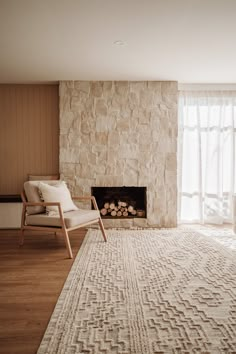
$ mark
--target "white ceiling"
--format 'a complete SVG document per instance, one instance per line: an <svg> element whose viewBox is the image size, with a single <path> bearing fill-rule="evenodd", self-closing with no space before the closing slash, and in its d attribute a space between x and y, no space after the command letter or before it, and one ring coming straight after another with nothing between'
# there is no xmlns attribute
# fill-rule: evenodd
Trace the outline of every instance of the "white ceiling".
<svg viewBox="0 0 236 354"><path fill-rule="evenodd" d="M0 83L42 82L64 80L176 80L182 83L236 83L236 0L0 0ZM119 39L126 43L122 46L118 46L113 43Z"/></svg>

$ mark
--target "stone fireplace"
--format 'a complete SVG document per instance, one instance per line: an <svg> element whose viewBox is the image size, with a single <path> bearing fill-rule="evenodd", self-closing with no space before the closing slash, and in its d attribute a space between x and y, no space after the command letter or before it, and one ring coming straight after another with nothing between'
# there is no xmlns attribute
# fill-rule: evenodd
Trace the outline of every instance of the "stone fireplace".
<svg viewBox="0 0 236 354"><path fill-rule="evenodd" d="M74 195L91 195L91 187L141 187L146 186L146 218L118 218L104 219L104 227L121 227L144 226L172 227L176 226L177 214L177 169L176 162L177 140L177 82L168 82L146 81L141 82L107 81L61 81L60 86L60 169L61 177L65 179Z"/></svg>

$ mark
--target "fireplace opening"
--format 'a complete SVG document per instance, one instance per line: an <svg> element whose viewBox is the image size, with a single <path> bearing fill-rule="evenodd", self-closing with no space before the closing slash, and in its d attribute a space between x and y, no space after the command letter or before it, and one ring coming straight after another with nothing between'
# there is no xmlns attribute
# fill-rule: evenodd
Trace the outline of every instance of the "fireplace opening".
<svg viewBox="0 0 236 354"><path fill-rule="evenodd" d="M146 187L91 187L91 193L96 199L100 213L102 218L147 218L146 199Z"/></svg>

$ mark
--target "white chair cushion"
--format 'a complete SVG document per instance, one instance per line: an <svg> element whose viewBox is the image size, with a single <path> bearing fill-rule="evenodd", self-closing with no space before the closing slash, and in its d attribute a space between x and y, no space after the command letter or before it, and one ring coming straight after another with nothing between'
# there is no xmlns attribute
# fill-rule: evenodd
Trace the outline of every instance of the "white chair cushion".
<svg viewBox="0 0 236 354"><path fill-rule="evenodd" d="M74 210L78 210L78 207L72 201L70 192L66 185L64 181L60 181L62 182L60 184L52 185L47 184L42 182L40 182L38 187L42 195L43 200L46 202L60 202L61 206L63 212L66 212ZM58 215L59 215L59 210L57 206L46 206L46 211L49 216Z"/></svg>
<svg viewBox="0 0 236 354"><path fill-rule="evenodd" d="M95 210L77 209L79 210L71 211L67 212L63 214L64 216L65 223L67 228L72 228L91 221L96 220L100 217L100 215L99 211ZM46 214L38 214L36 215L27 215L26 218L26 224L28 225L35 226L39 226L60 227L61 225L60 218L57 216L49 216Z"/></svg>
<svg viewBox="0 0 236 354"><path fill-rule="evenodd" d="M36 203L38 202L42 202L41 197L40 197L38 188L40 181L28 181L24 183L24 189L26 196L28 202L32 202ZM43 206L31 206L27 207L27 214L32 214L45 213L45 209L46 210ZM44 181L44 183L51 185L56 185L61 183L63 181L55 180L51 180L47 181Z"/></svg>

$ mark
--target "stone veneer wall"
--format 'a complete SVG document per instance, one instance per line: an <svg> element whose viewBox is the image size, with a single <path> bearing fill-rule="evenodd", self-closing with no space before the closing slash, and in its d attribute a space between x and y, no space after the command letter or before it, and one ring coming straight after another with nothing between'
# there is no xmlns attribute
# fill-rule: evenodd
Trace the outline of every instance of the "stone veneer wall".
<svg viewBox="0 0 236 354"><path fill-rule="evenodd" d="M105 220L105 226L110 227L152 226L165 227L175 227L177 220L177 168L176 163L177 141L177 82L162 82L150 81L140 82L108 81L61 81L60 86L60 169L61 177L67 181L74 195L90 195L92 186L147 186L147 219L127 219Z"/></svg>

